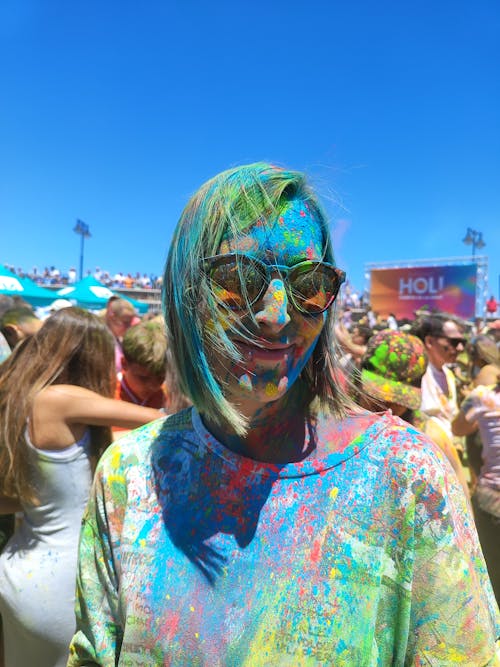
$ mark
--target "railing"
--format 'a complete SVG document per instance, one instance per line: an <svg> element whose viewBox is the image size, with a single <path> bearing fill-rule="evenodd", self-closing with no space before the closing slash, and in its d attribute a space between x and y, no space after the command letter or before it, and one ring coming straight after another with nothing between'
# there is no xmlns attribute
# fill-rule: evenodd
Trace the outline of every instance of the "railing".
<svg viewBox="0 0 500 667"><path fill-rule="evenodd" d="M146 289L138 288L113 288L112 291L122 296L131 298L143 303L148 303L148 312L156 313L161 311L161 290L150 288Z"/></svg>
<svg viewBox="0 0 500 667"><path fill-rule="evenodd" d="M144 288L122 288L112 287L111 290L118 295L131 298L148 305L148 313L157 313L161 311L161 290L152 288L142 289ZM64 287L68 287L68 284L54 284L50 285L43 285L44 288L54 291L54 292Z"/></svg>

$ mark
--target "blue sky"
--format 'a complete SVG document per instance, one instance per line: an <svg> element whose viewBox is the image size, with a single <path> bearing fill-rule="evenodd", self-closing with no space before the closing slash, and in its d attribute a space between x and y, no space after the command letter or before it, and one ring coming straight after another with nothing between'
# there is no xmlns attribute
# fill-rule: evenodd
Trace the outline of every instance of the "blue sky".
<svg viewBox="0 0 500 667"><path fill-rule="evenodd" d="M356 288L363 289L365 263L471 255L471 248L461 243L468 226L482 232L487 245L482 252L489 257L489 292L498 296L500 227L500 6L497 0L349 1L329 1L169 2L3 0L0 4L0 262L28 268L55 265L64 270L79 264L79 238L72 230L78 217L89 225L92 235L85 245L85 269L103 268L111 271L161 273L174 225L189 195L206 179L230 166L264 159L306 171L320 192L332 223L337 260Z"/></svg>

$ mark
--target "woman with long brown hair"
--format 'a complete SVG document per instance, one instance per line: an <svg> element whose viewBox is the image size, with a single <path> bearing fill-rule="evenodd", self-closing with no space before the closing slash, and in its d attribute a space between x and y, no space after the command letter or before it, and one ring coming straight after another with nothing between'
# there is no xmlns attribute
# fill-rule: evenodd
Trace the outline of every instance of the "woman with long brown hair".
<svg viewBox="0 0 500 667"><path fill-rule="evenodd" d="M78 535L83 511L88 495L96 460L112 440L110 426L137 427L160 416L159 411L119 401L113 400L114 358L113 339L104 322L94 315L78 308L67 308L56 313L48 319L38 333L20 345L0 368L0 513L22 512L24 517L0 557L0 613L3 623L6 666L30 665L53 667L66 664L67 646L74 627L73 605Z"/></svg>

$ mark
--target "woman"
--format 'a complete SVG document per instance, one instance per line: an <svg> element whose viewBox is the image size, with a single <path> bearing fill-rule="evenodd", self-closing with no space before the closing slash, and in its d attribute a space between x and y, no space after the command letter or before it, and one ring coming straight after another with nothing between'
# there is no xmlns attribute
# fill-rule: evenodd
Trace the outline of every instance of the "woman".
<svg viewBox="0 0 500 667"><path fill-rule="evenodd" d="M472 381L472 388L487 385L496 384L498 374L500 371L500 355L499 350L493 338L485 334L476 336L472 338L467 347L470 363L470 374Z"/></svg>
<svg viewBox="0 0 500 667"><path fill-rule="evenodd" d="M35 335L19 345L0 370L0 513L24 512L22 521L0 556L0 613L3 623L6 667L29 665L52 667L66 664L69 641L74 630L74 585L79 529L92 478L91 461L95 462L111 439L109 425L116 424L130 428L141 425L160 416L158 411L113 400L114 354L113 340L105 324L92 314L77 308L66 308L52 315Z"/></svg>
<svg viewBox="0 0 500 667"><path fill-rule="evenodd" d="M477 385L468 395L462 404L459 413L452 423L453 433L459 436L479 434L481 466L472 499L475 521L482 549L487 565L490 578L498 603L500 603L500 566L499 557L500 535L500 369L497 365L494 385Z"/></svg>
<svg viewBox="0 0 500 667"><path fill-rule="evenodd" d="M496 385L497 377L500 372L500 358L499 351L495 342L490 334L480 334L471 338L466 347L467 357L467 366L466 370L467 382L463 384L463 395L462 404L471 392L478 387ZM471 477L471 489L474 490L478 482L483 464L483 445L479 430L468 425L465 441L468 465ZM458 423L464 423L463 413ZM483 542L480 529L478 529L481 541ZM498 546L494 549L498 552Z"/></svg>
<svg viewBox="0 0 500 667"><path fill-rule="evenodd" d="M465 664L485 664L494 658L497 614L476 535L461 488L445 458L424 436L391 415L354 411L337 386L332 348L333 304L345 274L335 267L326 219L302 175L260 163L220 173L193 196L179 220L167 261L164 284L165 317L182 390L195 406L143 428L109 449L101 461L82 529L77 594L77 632L72 643L69 665L342 665Z"/></svg>

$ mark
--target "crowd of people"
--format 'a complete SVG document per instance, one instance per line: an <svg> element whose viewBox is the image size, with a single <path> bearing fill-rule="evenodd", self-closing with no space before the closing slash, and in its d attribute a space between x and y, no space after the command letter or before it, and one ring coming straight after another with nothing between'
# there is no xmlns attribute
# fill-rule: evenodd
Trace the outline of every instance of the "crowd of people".
<svg viewBox="0 0 500 667"><path fill-rule="evenodd" d="M91 275L97 280L106 286L111 289L161 289L162 281L161 276L151 274L135 272L135 274L118 272L113 274L97 266L93 272L88 270L85 277ZM45 267L42 272L36 266L26 272L23 268L9 264L5 264L6 268L16 275L22 278L26 277L38 284L42 286L62 286L71 285L77 282L78 278L76 269L72 266L67 270L61 270L55 266Z"/></svg>
<svg viewBox="0 0 500 667"><path fill-rule="evenodd" d="M449 313L419 312L412 321L400 321L391 313L377 315L360 299L337 299L346 275L336 264L326 218L303 174L258 162L217 174L189 200L176 228L163 277L164 316L138 316L128 300L112 296L101 315L67 306L40 322L27 303L0 297L0 328L4 353L0 369L0 512L1 516L0 595L4 666L155 665L478 665L498 665L500 578L500 321L466 322Z"/></svg>

